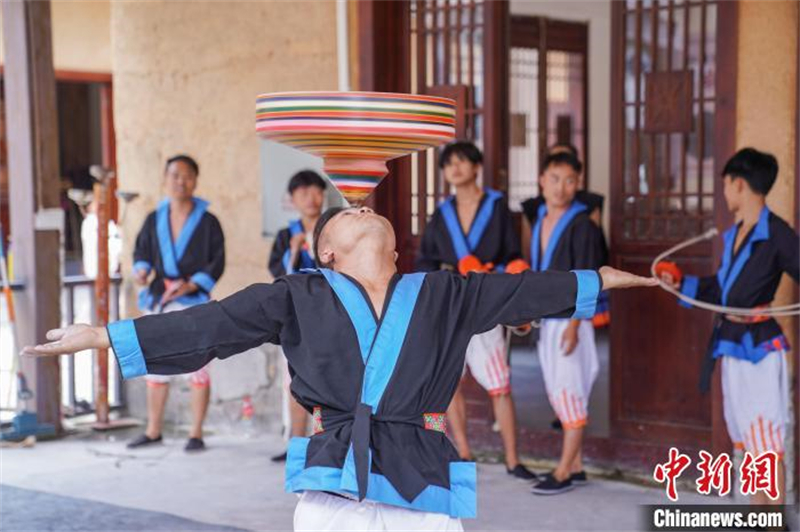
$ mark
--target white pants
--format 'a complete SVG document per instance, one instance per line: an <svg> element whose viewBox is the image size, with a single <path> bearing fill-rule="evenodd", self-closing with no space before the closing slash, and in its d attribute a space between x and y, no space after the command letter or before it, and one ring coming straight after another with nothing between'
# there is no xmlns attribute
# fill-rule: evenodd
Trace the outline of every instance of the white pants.
<svg viewBox="0 0 800 532"><path fill-rule="evenodd" d="M311 491L303 493L296 507L294 518L294 531L454 531L463 531L461 520L444 514L417 511L370 501L358 502L320 492Z"/></svg>
<svg viewBox="0 0 800 532"><path fill-rule="evenodd" d="M465 368L468 367L475 380L491 395L500 395L510 393L510 373L507 361L507 348L505 338L505 330L502 324L488 331L472 337L466 351Z"/></svg>
<svg viewBox="0 0 800 532"><path fill-rule="evenodd" d="M588 402L592 387L599 371L599 365L593 326L591 320L582 320L578 328L578 342L573 352L567 356L561 346L563 334L569 322L565 319L542 320L538 350L546 389L551 405L564 428L577 428L585 426L588 420Z"/></svg>
<svg viewBox="0 0 800 532"><path fill-rule="evenodd" d="M729 434L736 448L743 449L756 455L769 450L783 455L786 432L786 424L789 419L789 393L787 359L788 355L786 351L775 351L756 363L728 356L722 357L722 387L724 415Z"/></svg>

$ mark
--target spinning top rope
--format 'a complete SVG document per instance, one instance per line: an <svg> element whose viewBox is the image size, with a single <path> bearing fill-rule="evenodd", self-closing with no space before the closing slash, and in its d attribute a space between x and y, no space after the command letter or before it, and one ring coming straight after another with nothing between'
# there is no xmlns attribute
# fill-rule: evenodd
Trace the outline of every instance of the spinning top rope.
<svg viewBox="0 0 800 532"><path fill-rule="evenodd" d="M656 257L651 264L651 275L657 279L661 288L683 301L695 307L721 314L740 316L764 316L775 317L800 315L800 303L774 307L754 309L750 308L734 307L713 304L697 300L682 293L666 283L656 274L656 266L666 258L683 249L703 241L708 240L718 235L718 231L715 227L700 235L686 240L670 248Z"/></svg>

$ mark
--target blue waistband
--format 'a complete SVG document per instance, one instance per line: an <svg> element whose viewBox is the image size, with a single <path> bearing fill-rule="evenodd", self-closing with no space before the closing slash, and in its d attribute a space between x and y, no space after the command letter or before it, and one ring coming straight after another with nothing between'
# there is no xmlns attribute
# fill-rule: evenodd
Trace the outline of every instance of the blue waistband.
<svg viewBox="0 0 800 532"><path fill-rule="evenodd" d="M789 346L787 338L782 334L756 345L755 345L751 334L749 331L744 333L739 342L723 339L718 339L715 343L713 349L715 358L726 356L747 360L756 363L760 361L770 353L783 350L788 350Z"/></svg>
<svg viewBox="0 0 800 532"><path fill-rule="evenodd" d="M475 518L477 514L477 474L474 462L451 462L449 465L450 489L438 486L429 485L411 502L405 500L385 476L369 471L366 499L376 502L422 511L445 514L455 518ZM310 438L292 438L288 445L285 478L285 488L287 492L294 493L306 491L324 491L338 493L351 497L358 497L358 491L352 475L343 474L343 468L320 466L306 467L306 456Z"/></svg>

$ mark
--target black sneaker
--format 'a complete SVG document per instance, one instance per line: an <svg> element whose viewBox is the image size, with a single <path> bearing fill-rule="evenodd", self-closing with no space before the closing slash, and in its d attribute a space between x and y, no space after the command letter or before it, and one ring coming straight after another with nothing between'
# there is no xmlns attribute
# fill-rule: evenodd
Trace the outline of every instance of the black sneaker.
<svg viewBox="0 0 800 532"><path fill-rule="evenodd" d="M554 495L563 493L572 490L575 486L569 478L563 481L559 481L552 475L548 475L541 481L533 486L532 493L539 495Z"/></svg>
<svg viewBox="0 0 800 532"><path fill-rule="evenodd" d="M579 472L570 474L570 478L571 482L576 485L582 485L586 484L588 480L585 471L581 471Z"/></svg>
<svg viewBox="0 0 800 532"><path fill-rule="evenodd" d="M202 451L206 449L204 442L202 438L198 438L192 437L187 442L184 448L185 452L197 452Z"/></svg>
<svg viewBox="0 0 800 532"><path fill-rule="evenodd" d="M271 457L271 461L275 463L281 463L286 461L287 459L287 454L285 451L284 453Z"/></svg>
<svg viewBox="0 0 800 532"><path fill-rule="evenodd" d="M164 440L160 434L157 438L149 438L146 434L142 434L127 444L127 448L132 449L144 447L151 445L157 444L161 444Z"/></svg>
<svg viewBox="0 0 800 532"><path fill-rule="evenodd" d="M538 480L537 475L531 471L521 464L517 464L513 469L507 469L507 473L517 479L525 481L532 482Z"/></svg>

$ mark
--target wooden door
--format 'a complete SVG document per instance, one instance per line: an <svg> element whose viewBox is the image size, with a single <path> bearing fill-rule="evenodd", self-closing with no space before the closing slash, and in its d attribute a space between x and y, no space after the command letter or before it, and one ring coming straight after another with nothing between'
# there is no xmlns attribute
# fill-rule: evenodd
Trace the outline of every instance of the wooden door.
<svg viewBox="0 0 800 532"><path fill-rule="evenodd" d="M727 222L721 191L721 167L734 150L735 96L736 2L633 1L613 2L611 225L612 264L617 267L648 275L651 258L670 246L714 226L723 227ZM702 311L679 309L674 298L661 291L645 290L612 294L611 359L611 423L613 436L655 442L669 441L679 445L708 447L713 442L717 448L725 443L718 375L711 394L701 395L698 390L698 372L711 330L711 315ZM719 242L697 245L676 259L685 272L710 275L719 261Z"/></svg>

